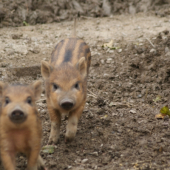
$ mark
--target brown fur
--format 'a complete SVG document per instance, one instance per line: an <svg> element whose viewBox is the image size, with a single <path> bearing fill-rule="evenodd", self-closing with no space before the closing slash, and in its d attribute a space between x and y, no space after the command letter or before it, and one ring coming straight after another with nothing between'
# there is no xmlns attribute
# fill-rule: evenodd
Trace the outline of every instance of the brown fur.
<svg viewBox="0 0 170 170"><path fill-rule="evenodd" d="M32 85L28 86L18 85L5 85L0 81L0 95L2 98L1 104L0 127L0 149L1 157L5 170L15 170L15 156L19 153L23 153L27 156L28 160L27 169L30 170L37 170L43 168L44 164L42 159L39 154L41 145L42 130L41 123L38 112L36 108L35 102L39 97L41 93L41 83L42 82L38 81ZM23 122L18 124L11 121L10 116L9 116L15 108L20 108L26 117L26 120ZM31 104L27 102L28 97L31 98ZM6 97L10 98L9 99L9 104L6 103Z"/></svg>
<svg viewBox="0 0 170 170"><path fill-rule="evenodd" d="M72 38L68 38L58 43L52 53L51 58L49 62L42 61L41 72L46 81L46 85L47 103L49 113L51 120L51 132L50 136L49 143L57 143L59 136L60 127L61 121L61 113L67 113L69 117L68 123L66 131L65 140L69 141L73 140L76 134L78 121L83 111L86 100L87 78L91 61L91 55L90 50L87 44L81 39L75 37L75 27L74 29L74 34ZM72 108L68 110L63 109L61 106L62 101L67 99L70 100L75 104Z"/></svg>

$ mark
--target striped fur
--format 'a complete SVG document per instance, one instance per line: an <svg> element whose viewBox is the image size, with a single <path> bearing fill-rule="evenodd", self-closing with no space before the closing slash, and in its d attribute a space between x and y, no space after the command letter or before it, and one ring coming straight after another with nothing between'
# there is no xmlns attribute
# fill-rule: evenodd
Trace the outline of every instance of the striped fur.
<svg viewBox="0 0 170 170"><path fill-rule="evenodd" d="M67 38L67 39L60 41L56 46L52 53L51 57L50 64L54 66L58 66L65 62L71 62L75 66L81 57L85 57L87 62L87 69L89 69L91 62L91 55L90 50L88 46L82 39L76 38Z"/></svg>
<svg viewBox="0 0 170 170"><path fill-rule="evenodd" d="M51 121L51 130L50 134L49 143L57 143L59 138L61 121L61 114L67 113L69 117L68 123L66 128L65 141L67 142L73 140L76 134L77 130L78 121L83 111L86 102L87 84L87 77L89 72L89 68L91 63L91 55L90 50L87 44L80 38L76 38L75 23L74 21L74 26L73 37L65 39L59 42L55 47L52 53L51 58L49 62L43 61L42 62L41 72L46 81L46 85L47 105ZM65 104L71 103L72 107L68 109L64 108L62 104L65 100L70 102L65 102Z"/></svg>

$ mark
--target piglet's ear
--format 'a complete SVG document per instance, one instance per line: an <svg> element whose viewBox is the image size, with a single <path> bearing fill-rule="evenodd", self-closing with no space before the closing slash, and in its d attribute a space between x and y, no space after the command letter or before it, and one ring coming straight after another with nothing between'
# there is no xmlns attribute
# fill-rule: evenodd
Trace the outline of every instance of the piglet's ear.
<svg viewBox="0 0 170 170"><path fill-rule="evenodd" d="M87 75L87 66L86 62L85 57L83 57L81 58L80 59L77 64L77 68L80 72L80 73L84 79Z"/></svg>
<svg viewBox="0 0 170 170"><path fill-rule="evenodd" d="M5 83L4 83L0 81L0 96L2 96L3 90L5 86Z"/></svg>
<svg viewBox="0 0 170 170"><path fill-rule="evenodd" d="M51 67L49 63L45 61L41 61L41 73L44 79L45 79L49 78L51 70L53 69L52 66Z"/></svg>
<svg viewBox="0 0 170 170"><path fill-rule="evenodd" d="M40 97L42 90L42 84L40 80L39 80L35 82L34 82L32 86L33 86L35 98L35 100L38 100Z"/></svg>

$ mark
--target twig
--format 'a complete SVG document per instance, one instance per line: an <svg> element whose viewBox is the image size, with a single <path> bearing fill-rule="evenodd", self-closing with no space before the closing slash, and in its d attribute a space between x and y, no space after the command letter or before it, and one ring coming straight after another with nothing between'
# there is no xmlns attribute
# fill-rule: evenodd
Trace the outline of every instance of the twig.
<svg viewBox="0 0 170 170"><path fill-rule="evenodd" d="M98 96L88 89L87 91L97 98Z"/></svg>
<svg viewBox="0 0 170 170"><path fill-rule="evenodd" d="M97 98L97 97L91 94L89 94L87 95L95 98Z"/></svg>
<svg viewBox="0 0 170 170"><path fill-rule="evenodd" d="M43 98L45 99L41 99L35 102L37 103L41 101L45 101L47 99Z"/></svg>
<svg viewBox="0 0 170 170"><path fill-rule="evenodd" d="M145 39L151 44L154 49L155 47L151 41L147 38Z"/></svg>

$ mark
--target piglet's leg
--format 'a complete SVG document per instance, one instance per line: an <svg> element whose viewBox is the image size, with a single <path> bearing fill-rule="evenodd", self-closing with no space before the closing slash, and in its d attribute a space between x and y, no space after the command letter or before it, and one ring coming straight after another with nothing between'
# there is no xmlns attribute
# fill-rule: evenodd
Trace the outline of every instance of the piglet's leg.
<svg viewBox="0 0 170 170"><path fill-rule="evenodd" d="M59 140L60 132L61 119L61 115L59 111L55 110L54 109L49 107L48 109L51 121L51 130L49 139L48 144L57 144L58 140Z"/></svg>
<svg viewBox="0 0 170 170"><path fill-rule="evenodd" d="M3 150L3 146L1 149L1 157L3 164L3 165L5 169L6 170L15 170L15 154L10 152L10 153Z"/></svg>
<svg viewBox="0 0 170 170"><path fill-rule="evenodd" d="M32 148L30 153L28 155L28 159L27 170L38 170L38 166L37 165L39 153L39 147L38 149L36 148Z"/></svg>
<svg viewBox="0 0 170 170"><path fill-rule="evenodd" d="M44 162L41 156L39 155L37 164L38 170L46 170Z"/></svg>
<svg viewBox="0 0 170 170"><path fill-rule="evenodd" d="M77 130L78 121L82 113L84 108L84 104L82 105L78 108L72 112L70 112L68 122L66 129L65 140L65 142L71 142L74 138L76 134Z"/></svg>

